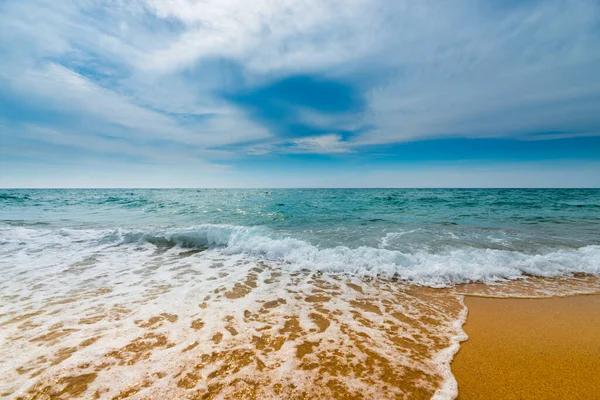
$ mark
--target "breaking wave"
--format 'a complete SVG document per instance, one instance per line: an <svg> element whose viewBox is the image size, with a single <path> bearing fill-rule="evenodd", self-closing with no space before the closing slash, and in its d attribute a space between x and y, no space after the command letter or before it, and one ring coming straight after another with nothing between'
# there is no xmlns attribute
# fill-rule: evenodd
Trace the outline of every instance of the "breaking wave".
<svg viewBox="0 0 600 400"><path fill-rule="evenodd" d="M51 230L7 227L0 230L0 246L41 246L48 245L53 247L47 251L58 251L65 245L77 243L89 246L119 246L128 251L130 245L141 244L151 245L167 249L178 247L183 248L213 249L227 255L239 254L279 263L291 270L306 270L357 275L363 277L374 277L379 276L404 280L417 284L436 287L472 282L488 283L521 278L527 275L545 277L566 276L579 273L600 275L600 245L591 245L568 249L555 249L537 254L527 254L519 251L479 248L465 246L452 248L448 247L435 252L419 249L411 253L365 246L353 248L344 246L330 247L320 247L299 239L284 236L266 228L206 224L183 229L145 231L125 230L85 230L67 229Z"/></svg>

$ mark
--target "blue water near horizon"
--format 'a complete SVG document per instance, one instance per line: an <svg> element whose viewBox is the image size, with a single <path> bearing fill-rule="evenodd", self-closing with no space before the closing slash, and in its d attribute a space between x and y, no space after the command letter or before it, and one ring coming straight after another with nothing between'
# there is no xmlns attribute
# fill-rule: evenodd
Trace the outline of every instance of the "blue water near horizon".
<svg viewBox="0 0 600 400"><path fill-rule="evenodd" d="M134 242L149 241L159 246L218 248L226 254L238 253L285 263L296 269L303 268L368 275L398 276L421 283L439 284L512 278L525 274L552 276L582 272L594 274L600 273L600 189L13 189L0 191L0 253L13 232L25 230L34 236L41 232L70 237L74 240L92 240L96 243L126 245ZM76 236L85 231L85 239Z"/></svg>

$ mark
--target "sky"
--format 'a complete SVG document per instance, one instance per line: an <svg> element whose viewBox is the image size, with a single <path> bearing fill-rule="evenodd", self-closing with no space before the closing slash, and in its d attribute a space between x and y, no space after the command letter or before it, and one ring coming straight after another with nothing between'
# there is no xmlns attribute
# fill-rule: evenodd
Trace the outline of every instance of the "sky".
<svg viewBox="0 0 600 400"><path fill-rule="evenodd" d="M600 187L600 2L596 0L411 0L1 0L0 5L0 187Z"/></svg>

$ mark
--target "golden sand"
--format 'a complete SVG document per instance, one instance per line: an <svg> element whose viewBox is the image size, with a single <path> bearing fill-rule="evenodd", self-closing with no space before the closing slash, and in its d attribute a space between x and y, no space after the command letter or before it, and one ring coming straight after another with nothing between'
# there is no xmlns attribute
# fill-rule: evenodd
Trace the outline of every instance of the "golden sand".
<svg viewBox="0 0 600 400"><path fill-rule="evenodd" d="M537 299L503 299L468 297L464 300L470 312L464 328L470 339L464 343L451 366L459 386L459 399L600 399L600 295L563 298Z"/></svg>

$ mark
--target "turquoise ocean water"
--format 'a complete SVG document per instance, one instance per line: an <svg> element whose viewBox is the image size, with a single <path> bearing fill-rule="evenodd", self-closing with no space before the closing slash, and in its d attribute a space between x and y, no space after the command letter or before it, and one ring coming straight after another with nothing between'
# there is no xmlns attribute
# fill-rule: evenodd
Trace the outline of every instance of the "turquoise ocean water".
<svg viewBox="0 0 600 400"><path fill-rule="evenodd" d="M474 281L490 281L515 278L524 275L554 276L580 273L600 274L600 190L524 189L421 189L209 190L112 190L91 189L83 190L0 190L0 254L4 261L17 252L45 250L45 254L56 252L63 254L85 247L119 246L127 252L133 244L150 243L158 248L215 249L225 256L236 255L284 263L290 270L306 269L359 275L395 277L421 284L435 286ZM30 262L35 259L35 253L28 253Z"/></svg>

